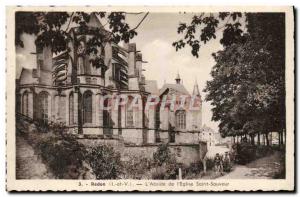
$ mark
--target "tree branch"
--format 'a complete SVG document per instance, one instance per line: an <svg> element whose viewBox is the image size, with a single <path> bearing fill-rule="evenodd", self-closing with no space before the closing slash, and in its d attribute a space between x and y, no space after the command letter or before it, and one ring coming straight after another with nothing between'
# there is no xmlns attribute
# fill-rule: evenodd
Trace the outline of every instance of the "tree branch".
<svg viewBox="0 0 300 197"><path fill-rule="evenodd" d="M137 25L135 28L131 29L132 30L136 30L138 28L148 15L149 13L148 11Z"/></svg>
<svg viewBox="0 0 300 197"><path fill-rule="evenodd" d="M71 23L73 15L74 15L74 12L71 13L73 14L71 14L69 22L65 31L67 32Z"/></svg>

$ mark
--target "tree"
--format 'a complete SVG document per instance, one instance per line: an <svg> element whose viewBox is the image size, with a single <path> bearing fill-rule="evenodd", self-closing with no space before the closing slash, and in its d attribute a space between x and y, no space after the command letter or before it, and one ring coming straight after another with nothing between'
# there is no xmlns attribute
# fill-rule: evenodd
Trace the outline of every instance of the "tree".
<svg viewBox="0 0 300 197"><path fill-rule="evenodd" d="M239 12L228 13L230 12L221 12L217 14L209 13L201 13L198 15L194 15L190 23L189 24L185 23L180 23L176 33L183 34L183 38L173 43L173 45L176 49L176 51L183 48L187 45L191 48L192 55L198 58L199 54L200 47L205 44L212 39L216 39L216 32L223 29L223 36L220 41L223 46L229 46L235 43L239 43L244 41L243 31L241 28L242 26L240 22L241 20L245 20L245 16L241 15L243 14Z"/></svg>
<svg viewBox="0 0 300 197"><path fill-rule="evenodd" d="M136 30L148 15L148 13L146 13L136 27L132 28L125 22L126 14L144 14L142 13L137 13L115 12L108 13L104 12L90 12L92 13L80 12L21 12L16 12L15 44L20 47L24 47L24 44L22 40L22 34L25 33L37 36L35 42L37 49L49 46L51 47L53 53L58 53L69 49L67 44L72 38L69 33L72 25L75 24L81 33L89 35L86 48L86 54L89 55L94 54L96 57L90 60L96 67L100 66L102 58L98 57L98 48L102 46L103 43L110 42L118 43L121 41L128 43L130 39L137 35ZM100 19L106 20L106 24L101 27L90 28L86 27L93 15ZM108 25L107 32L104 27L104 26Z"/></svg>
<svg viewBox="0 0 300 197"><path fill-rule="evenodd" d="M210 40L216 38L216 31L224 28L223 33L223 37L219 40L224 47L224 49L213 54L216 63L211 72L213 79L207 82L207 86L205 90L208 94L206 100L211 102L214 107L212 120L220 122L219 128L222 136L250 135L253 140L254 135L258 133L263 133L267 136L269 132L277 131L281 134L284 129L285 123L285 49L284 14L278 13L219 13L217 16L212 14L201 14L198 16L194 16L190 24L180 24L178 28L178 34L185 33L184 38L172 44L177 50L183 48L187 43L191 48L192 55L197 57L201 44L205 44ZM246 20L246 31L241 30L240 20ZM200 35L197 39L196 35Z"/></svg>

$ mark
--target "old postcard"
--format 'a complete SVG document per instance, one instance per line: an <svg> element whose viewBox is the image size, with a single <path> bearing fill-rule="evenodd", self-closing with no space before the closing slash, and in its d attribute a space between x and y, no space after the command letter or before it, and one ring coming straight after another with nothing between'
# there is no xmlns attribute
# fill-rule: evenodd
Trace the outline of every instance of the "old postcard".
<svg viewBox="0 0 300 197"><path fill-rule="evenodd" d="M99 7L92 6L71 7L7 7L6 47L7 51L7 101L7 191L205 191L294 191L294 156L294 18L293 7Z"/></svg>

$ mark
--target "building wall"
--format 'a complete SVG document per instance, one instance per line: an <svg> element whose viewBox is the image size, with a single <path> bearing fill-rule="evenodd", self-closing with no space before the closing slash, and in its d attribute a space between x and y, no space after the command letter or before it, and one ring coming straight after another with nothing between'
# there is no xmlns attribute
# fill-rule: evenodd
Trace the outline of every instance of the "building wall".
<svg viewBox="0 0 300 197"><path fill-rule="evenodd" d="M81 55L74 42L67 43L71 49L69 55L73 62L68 62L67 76L67 80L65 84L59 88L53 85L52 71L54 59L50 47L46 47L38 53L36 60L43 63L38 64L37 71L37 77L33 78L33 73L24 71L21 76L20 85L29 84L25 89L29 92L29 102L28 115L33 118L36 118L39 111L37 104L37 97L40 92L44 91L49 94L48 101L48 121L64 122L70 129L71 133L77 133L89 135L103 135L105 130L103 127L103 112L100 108L100 103L105 93L111 95L116 93L143 97L148 95L149 93L143 91L142 76L142 54L137 52L135 43L128 44L125 48L128 52L127 60L128 66L128 89L124 90L118 90L117 83L113 78L112 58L112 44L108 42L104 44L104 48L105 54L104 61L108 69L105 73L105 76L100 76L102 69L91 67L91 75L86 75L81 73L81 69L78 64L78 57ZM120 110L114 109L109 110L111 121L111 135L119 135L122 131L122 136L126 142L130 143L141 144L146 143L151 144L155 143L155 129L159 129L163 130L160 134L161 142L170 142L168 130L176 126L175 119L175 112L168 109L160 111L160 123L159 128L155 128L155 111L135 110L133 115L134 123L133 128L127 128L126 123L125 108ZM79 98L87 91L92 91L92 122L80 125L81 108L82 104ZM198 143L197 138L194 134L187 132L176 135L175 142L182 143ZM188 131L193 130L192 126L193 118L191 112L186 111L186 128L182 131ZM88 35L77 35L75 31L71 31L72 38L86 42ZM72 105L74 110L73 117L73 123L70 122L70 105ZM70 102L69 98L71 93L73 93L73 105ZM196 111L198 118L201 118L201 111ZM143 109L142 102L139 102L139 109ZM21 87L22 92L20 92L21 97L24 91ZM35 87L32 86L36 82ZM89 64L89 61L84 62Z"/></svg>
<svg viewBox="0 0 300 197"><path fill-rule="evenodd" d="M105 138L82 138L77 141L87 146L91 147L99 145L108 145L113 147L117 151L121 153L121 159L124 161L128 160L132 157L153 159L153 155L157 150L159 144L143 145L132 145L124 144L123 141L116 138L109 138L111 139ZM174 144L169 144L170 152L175 155L177 162L186 165L190 165L191 163L200 162L206 153L207 149L205 143L201 142L198 144L180 144L182 145Z"/></svg>
<svg viewBox="0 0 300 197"><path fill-rule="evenodd" d="M176 157L176 161L183 164L188 165L195 162L200 162L200 156L201 156L200 152L204 147L198 144L188 144L184 145L170 144L169 147L171 151L171 153L175 155ZM121 153L123 161L124 160L134 157L139 157L143 158L144 157L151 159L153 159L153 154L157 151L158 145L159 144L154 144L156 145L151 145L133 146L125 145L123 150Z"/></svg>
<svg viewBox="0 0 300 197"><path fill-rule="evenodd" d="M199 138L199 132L177 132L175 136L175 142L178 143L195 143L195 144L199 143L200 139Z"/></svg>

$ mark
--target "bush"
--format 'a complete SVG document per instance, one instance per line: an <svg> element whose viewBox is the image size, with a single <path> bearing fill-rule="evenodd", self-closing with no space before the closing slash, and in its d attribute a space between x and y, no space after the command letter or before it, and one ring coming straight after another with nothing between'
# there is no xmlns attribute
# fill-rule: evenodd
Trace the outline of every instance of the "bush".
<svg viewBox="0 0 300 197"><path fill-rule="evenodd" d="M168 163L171 159L171 152L168 146L168 144L160 144L157 149L157 151L153 153L153 156L154 162L157 166L161 166L165 163Z"/></svg>
<svg viewBox="0 0 300 197"><path fill-rule="evenodd" d="M242 143L236 145L236 152L235 161L236 163L244 165L250 162L255 160L272 154L273 152L273 151L272 147L266 146L261 146L263 145L258 146L252 145L249 143Z"/></svg>
<svg viewBox="0 0 300 197"><path fill-rule="evenodd" d="M206 166L207 170L210 170L214 168L214 158L207 158L206 161Z"/></svg>
<svg viewBox="0 0 300 197"><path fill-rule="evenodd" d="M142 179L149 178L151 177L147 177L147 172L149 172L151 168L153 161L145 157L139 157L133 156L129 158L128 161L123 161L124 177L126 179Z"/></svg>
<svg viewBox="0 0 300 197"><path fill-rule="evenodd" d="M38 142L37 147L44 162L47 163L52 172L57 178L72 179L77 179L79 176L82 169L82 166L84 159L86 151L84 146L78 142L75 138L70 135L60 136L63 138L57 137L52 137L42 140Z"/></svg>
<svg viewBox="0 0 300 197"><path fill-rule="evenodd" d="M203 171L203 166L202 162L194 162L196 163L191 163L190 165L186 167L185 165L182 170L183 172L183 176L186 178L192 178L199 174L200 174L201 171Z"/></svg>
<svg viewBox="0 0 300 197"><path fill-rule="evenodd" d="M120 153L114 151L112 147L104 145L98 145L100 146L92 147L88 152L87 157L87 161L93 170L94 174L96 175L96 179L115 179L119 178L119 177L122 172L122 166Z"/></svg>
<svg viewBox="0 0 300 197"><path fill-rule="evenodd" d="M152 169L152 178L155 179L176 179L176 176L178 172L179 164L176 163L176 159L174 154L171 154L171 152L168 146L168 144L162 144L158 146L157 151L153 153L154 165L155 169Z"/></svg>
<svg viewBox="0 0 300 197"><path fill-rule="evenodd" d="M256 146L255 149L256 147L256 152L255 159L261 158L268 155L272 154L273 152L272 148L268 146Z"/></svg>

